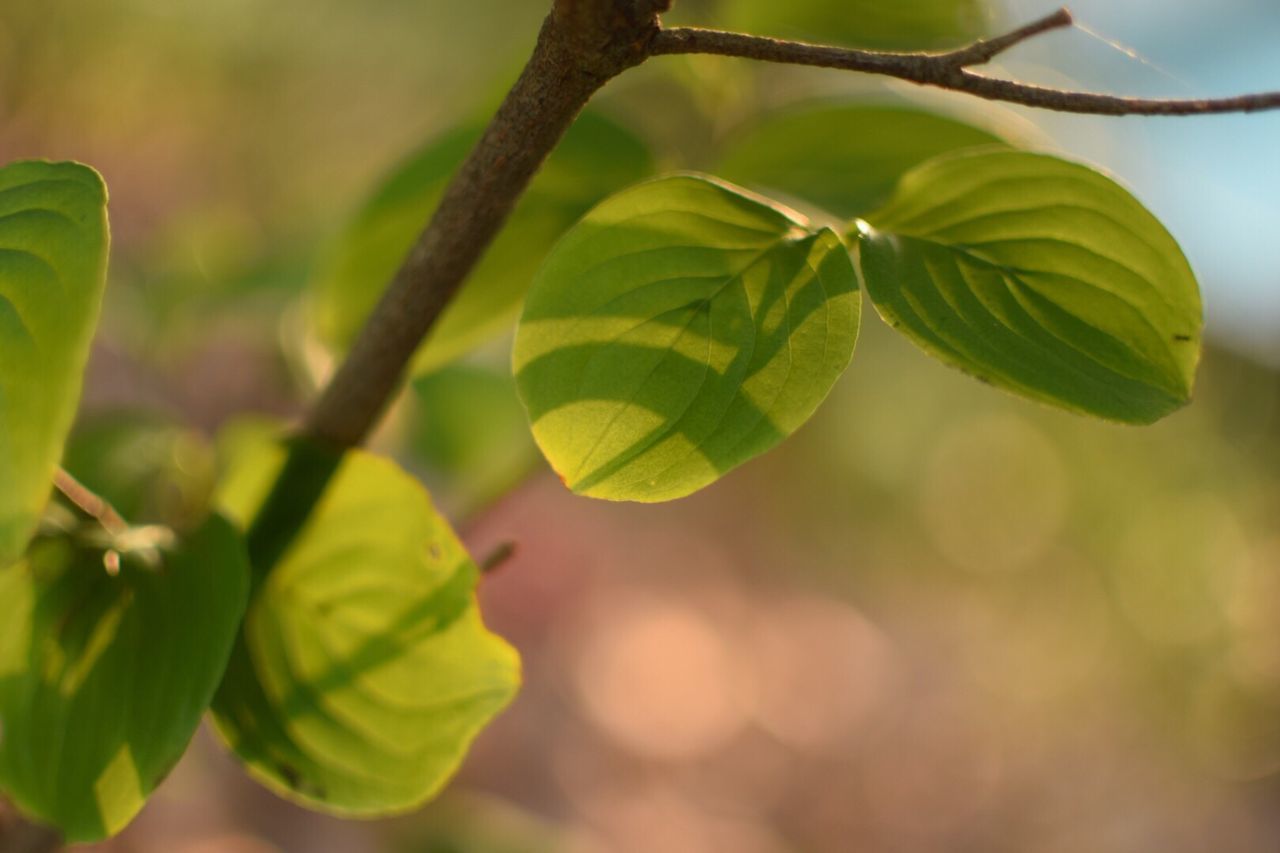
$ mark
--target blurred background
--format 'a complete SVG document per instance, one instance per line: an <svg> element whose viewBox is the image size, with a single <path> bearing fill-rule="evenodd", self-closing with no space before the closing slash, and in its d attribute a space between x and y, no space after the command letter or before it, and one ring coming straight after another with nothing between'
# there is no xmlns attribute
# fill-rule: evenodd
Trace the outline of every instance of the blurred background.
<svg viewBox="0 0 1280 853"><path fill-rule="evenodd" d="M671 56L629 73L601 93L600 110L649 141L662 168L710 168L727 140L770 111L813 100L917 103L1104 166L1128 184L1181 241L1203 285L1210 339L1192 406L1145 430L1092 422L1015 400L938 365L886 330L869 310L852 367L812 422L784 445L694 497L663 506L609 505L572 497L542 469L507 372L504 341L414 383L376 440L423 478L479 557L514 542L514 555L481 584L486 619L525 656L526 684L515 704L485 733L447 794L414 816L373 823L344 822L301 811L253 785L205 732L139 819L102 851L205 853L277 851L783 853L787 851L1275 851L1280 844L1280 223L1280 114L1184 119L1109 119L1035 114L845 74ZM126 515L200 503L214 470L208 439L225 420L246 412L295 417L332 363L307 332L307 286L326 249L381 175L429 136L484 116L517 73L548 4L540 0L218 0L47 0L0 3L0 163L22 157L74 158L97 166L109 183L114 241L107 305L67 466L88 481L127 483ZM1030 82L1179 98L1280 88L1280 9L1270 0L1075 0L1079 26L1017 48L996 70ZM671 20L876 47L942 47L1052 11L1053 2L954 0L680 0ZM137 476L157 464L171 471L163 480Z"/></svg>

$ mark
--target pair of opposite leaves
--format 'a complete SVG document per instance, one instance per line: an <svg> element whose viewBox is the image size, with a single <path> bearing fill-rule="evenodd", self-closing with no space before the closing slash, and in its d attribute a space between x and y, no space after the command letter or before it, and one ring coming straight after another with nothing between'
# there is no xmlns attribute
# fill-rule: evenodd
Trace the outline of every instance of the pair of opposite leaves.
<svg viewBox="0 0 1280 853"><path fill-rule="evenodd" d="M1117 184L1087 167L1040 154L983 146L929 160L903 176L888 203L840 231L818 226L760 196L707 177L688 175L658 179L617 194L593 210L557 244L529 290L512 360L537 443L562 479L577 493L608 499L658 501L688 495L779 442L808 420L850 361L860 322L861 281L883 319L940 360L1009 391L1078 412L1124 422L1150 424L1189 400L1200 348L1201 308L1196 282L1176 242L1152 215Z"/></svg>
<svg viewBox="0 0 1280 853"><path fill-rule="evenodd" d="M1074 411L1125 422L1151 423L1188 400L1199 352L1201 316L1198 288L1180 249L1161 225L1124 189L1086 166L1010 149L988 131L913 109L856 105L804 109L766 120L732 141L718 168L728 178L827 210L839 228L821 228L772 201L712 178L689 175L663 178L622 190L591 210L592 202L641 177L652 168L643 146L618 126L589 112L570 130L493 248L419 353L417 370L431 371L507 324L528 290L513 357L518 388L542 452L571 489L594 497L654 501L687 495L783 439L811 415L850 360L860 318L861 282L883 318L936 357L997 386ZM391 176L346 233L318 284L313 305L319 336L339 350L348 344L373 304L370 269L389 277L432 208L466 137L456 134L427 147Z"/></svg>
<svg viewBox="0 0 1280 853"><path fill-rule="evenodd" d="M439 789L456 768L475 734L514 695L520 677L516 652L483 627L474 600L475 567L420 485L392 463L358 451L347 455L291 547L250 597L251 573L238 527L216 514L200 523L151 566L125 552L117 572L105 572L102 541L74 530L37 529L75 410L104 285L108 241L105 185L92 169L72 163L19 162L0 169L0 777L0 791L71 841L99 840L126 826L183 752L211 702L218 729L254 775L275 789L324 810L378 815L415 806ZM215 503L242 528L252 520L286 454L280 445L260 430L228 436L224 457L230 464Z"/></svg>

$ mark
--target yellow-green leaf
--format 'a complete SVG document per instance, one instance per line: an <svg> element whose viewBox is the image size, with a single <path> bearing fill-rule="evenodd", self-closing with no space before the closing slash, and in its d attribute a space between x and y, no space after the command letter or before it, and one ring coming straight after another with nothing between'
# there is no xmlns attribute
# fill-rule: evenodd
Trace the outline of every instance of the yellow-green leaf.
<svg viewBox="0 0 1280 853"><path fill-rule="evenodd" d="M81 164L23 161L0 168L0 566L18 557L29 539L50 492L52 480L79 401L83 372L98 316L104 284L108 241L105 186L97 172Z"/></svg>
<svg viewBox="0 0 1280 853"><path fill-rule="evenodd" d="M732 185L685 174L640 184L612 197L593 210L562 239L537 276L526 303L514 348L514 369L537 443L554 469L574 492L614 500L660 501L688 495L779 442L807 421L850 361L858 329L860 298L852 265L841 238L829 229L815 229L799 216Z"/></svg>
<svg viewBox="0 0 1280 853"><path fill-rule="evenodd" d="M266 574L255 592L225 678L212 707L217 729L255 778L288 798L337 814L373 816L413 809L438 791L458 767L476 733L512 699L519 682L519 660L513 649L483 626L474 597L476 568L421 486L391 462L361 451L348 451L300 531ZM230 470L220 489L220 505L245 525L256 515L286 456L282 446L246 432L228 439Z"/></svg>

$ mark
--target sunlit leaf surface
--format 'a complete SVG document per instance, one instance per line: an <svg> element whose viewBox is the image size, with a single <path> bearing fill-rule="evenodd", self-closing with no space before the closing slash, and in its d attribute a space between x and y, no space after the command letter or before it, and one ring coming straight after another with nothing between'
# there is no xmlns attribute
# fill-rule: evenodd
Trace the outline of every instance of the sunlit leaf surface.
<svg viewBox="0 0 1280 853"><path fill-rule="evenodd" d="M860 297L851 263L840 237L829 229L814 229L789 212L730 185L694 176L676 176L639 185L610 198L590 213L557 246L532 287L515 341L514 368L537 442L554 469L574 492L606 499L656 501L685 496L778 443L808 419L851 359L860 315Z"/></svg>
<svg viewBox="0 0 1280 853"><path fill-rule="evenodd" d="M513 697L519 682L519 659L512 648L484 628L474 598L476 568L421 486L387 459L350 450L300 532L256 591L226 677L212 706L218 730L254 776L275 791L315 808L342 814L379 815L413 808L435 793L456 770L475 734ZM222 506L243 524L255 514L285 457L282 447L246 432L225 442L233 463L219 495Z"/></svg>

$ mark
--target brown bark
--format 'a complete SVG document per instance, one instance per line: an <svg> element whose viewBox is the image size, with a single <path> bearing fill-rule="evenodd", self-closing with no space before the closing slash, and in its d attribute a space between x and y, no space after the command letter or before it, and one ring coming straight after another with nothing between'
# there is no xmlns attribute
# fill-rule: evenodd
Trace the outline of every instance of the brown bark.
<svg viewBox="0 0 1280 853"><path fill-rule="evenodd" d="M879 52L808 44L734 33L688 28L660 29L658 15L669 7L671 0L555 0L528 65L444 194L436 212L387 289L347 357L307 418L303 436L335 450L360 445L394 395L416 350L495 236L542 162L593 94L614 76L654 55L702 53L831 68L893 77L985 98L1059 111L1114 115L1189 115L1280 108L1280 92L1216 99L1144 99L1052 89L979 75L970 70L1029 38L1073 24L1065 8L1014 31L942 53Z"/></svg>
<svg viewBox="0 0 1280 853"><path fill-rule="evenodd" d="M656 15L662 4L646 0L557 0L542 28L533 56L468 158L449 184L430 222L390 284L343 363L310 414L303 433L308 437L336 449L360 445L396 390L413 353L493 239L536 172L593 94L612 77L647 58L658 27Z"/></svg>
<svg viewBox="0 0 1280 853"><path fill-rule="evenodd" d="M988 100L1008 102L1055 111L1107 115L1187 116L1231 112L1250 112L1280 108L1280 91L1215 99L1145 99L1048 88L976 74L970 68L987 62L1015 45L1050 30L1072 26L1071 12L1064 8L1040 20L1004 35L981 41L954 51L939 53L899 53L859 50L774 39L729 32L690 28L664 29L653 42L653 54L713 54L777 63L829 68L888 76L923 85L970 94Z"/></svg>

